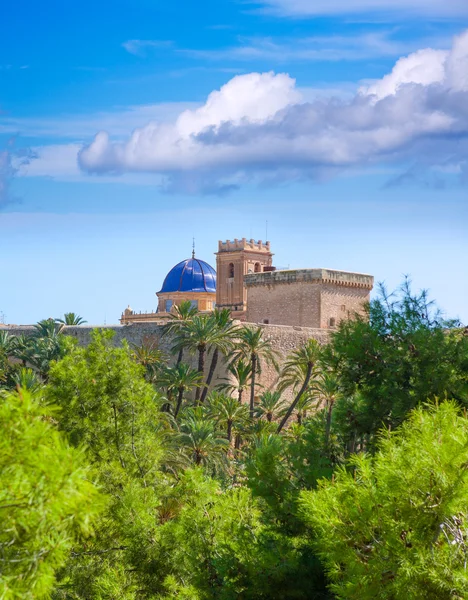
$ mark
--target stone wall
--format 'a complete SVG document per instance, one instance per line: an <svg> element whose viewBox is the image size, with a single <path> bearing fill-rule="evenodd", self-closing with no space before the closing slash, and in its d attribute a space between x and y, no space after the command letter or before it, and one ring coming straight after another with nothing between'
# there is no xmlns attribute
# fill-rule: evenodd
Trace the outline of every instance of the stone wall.
<svg viewBox="0 0 468 600"><path fill-rule="evenodd" d="M318 329L334 328L343 318L348 318L356 312L362 312L364 303L369 300L369 295L373 285L373 277L368 275L323 269L306 269L277 271L247 275L244 279L247 289L247 310L246 321L253 323L266 323L276 325L300 326Z"/></svg>
<svg viewBox="0 0 468 600"><path fill-rule="evenodd" d="M369 301L369 290L362 288L343 287L330 284L322 284L320 287L320 327L325 328L333 327L331 319L337 326L341 320L350 318L356 313L362 313L364 304Z"/></svg>
<svg viewBox="0 0 468 600"><path fill-rule="evenodd" d="M88 345L91 339L91 332L97 327L104 330L111 330L115 332L114 343L118 347L124 339L130 344L140 345L147 338L156 339L161 349L170 356L171 340L169 336L163 336L163 325L155 323L137 323L139 324L123 325L91 326L86 325L65 327L65 333L77 339L79 344L83 346ZM329 331L321 329L315 329L300 327L265 325L260 325L264 330L266 339L270 340L273 348L279 353L279 365L281 366L288 355L294 350L298 348L311 338L317 339L320 343L326 343L329 338ZM274 367L266 365L258 379L259 391L275 388L278 378L278 374ZM226 363L220 360L213 379L213 387L229 379L226 367ZM0 326L0 330L5 329L12 335L32 335L34 331L33 326ZM183 360L190 363L193 368L197 368L197 356L190 357L186 354ZM211 359L210 354L205 364L208 370ZM289 399L291 394L286 393L284 398ZM175 358L170 359L173 363Z"/></svg>

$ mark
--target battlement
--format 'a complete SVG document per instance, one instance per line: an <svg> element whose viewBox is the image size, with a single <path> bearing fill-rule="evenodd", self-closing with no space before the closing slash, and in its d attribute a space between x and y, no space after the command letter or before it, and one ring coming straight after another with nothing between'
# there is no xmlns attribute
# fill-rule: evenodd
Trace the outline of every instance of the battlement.
<svg viewBox="0 0 468 600"><path fill-rule="evenodd" d="M279 284L301 283L303 282L333 284L342 286L372 290L374 282L374 277L366 274L318 268L319 269L308 269L273 271L244 275L244 282L247 287L254 286L269 286Z"/></svg>
<svg viewBox="0 0 468 600"><path fill-rule="evenodd" d="M242 250L259 252L270 253L270 241L263 242L260 240L256 241L253 239L248 240L245 238L240 239L242 240L237 239L218 242L218 253L225 252L229 252Z"/></svg>

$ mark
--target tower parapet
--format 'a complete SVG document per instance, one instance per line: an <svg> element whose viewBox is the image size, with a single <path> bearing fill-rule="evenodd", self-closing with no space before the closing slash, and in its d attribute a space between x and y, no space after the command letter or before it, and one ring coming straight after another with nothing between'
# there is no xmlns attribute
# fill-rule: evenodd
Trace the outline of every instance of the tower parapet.
<svg viewBox="0 0 468 600"><path fill-rule="evenodd" d="M270 241L263 242L260 240L256 241L253 239L248 240L245 238L240 239L228 240L224 242L219 240L218 244L218 252L230 252L234 251L247 250L263 252L268 253L270 252Z"/></svg>

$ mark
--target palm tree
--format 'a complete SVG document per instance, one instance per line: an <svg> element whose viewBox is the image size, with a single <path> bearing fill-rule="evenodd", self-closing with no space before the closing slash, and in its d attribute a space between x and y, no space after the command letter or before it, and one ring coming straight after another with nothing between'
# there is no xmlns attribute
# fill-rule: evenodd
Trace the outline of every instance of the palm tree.
<svg viewBox="0 0 468 600"><path fill-rule="evenodd" d="M224 379L225 383L216 386L218 390L228 393L237 392L239 403L242 403L243 393L250 386L251 372L251 364L240 358L235 362L231 362L227 367L228 373L235 379L236 383L232 383L232 380L228 378Z"/></svg>
<svg viewBox="0 0 468 600"><path fill-rule="evenodd" d="M285 407L285 402L281 395L281 391L266 391L260 396L259 403L256 408L256 415L260 418L266 418L267 422L271 422L280 416Z"/></svg>
<svg viewBox="0 0 468 600"><path fill-rule="evenodd" d="M137 363L143 365L145 368L147 379L152 380L155 376L158 369L160 367L165 363L165 354L159 349L158 340L153 336L144 336L140 345L136 344L131 344L132 352L134 358Z"/></svg>
<svg viewBox="0 0 468 600"><path fill-rule="evenodd" d="M16 359L21 360L23 366L26 367L27 363L30 354L30 350L31 342L32 338L24 334L20 334L14 338L14 342L13 355Z"/></svg>
<svg viewBox="0 0 468 600"><path fill-rule="evenodd" d="M166 367L161 370L156 379L156 384L163 388L167 391L167 398L171 401L176 393L177 396L176 406L174 410L174 418L177 418L183 401L184 394L192 389L199 388L202 384L202 376L195 370L185 363L181 363L171 367Z"/></svg>
<svg viewBox="0 0 468 600"><path fill-rule="evenodd" d="M29 391L33 393L40 388L41 384L35 372L30 368L23 367L15 373L14 373L12 378L16 385L21 388Z"/></svg>
<svg viewBox="0 0 468 600"><path fill-rule="evenodd" d="M50 368L50 363L63 357L65 351L63 331L64 325L56 323L53 319L47 319L38 322L34 327L34 331L32 335L22 347L18 345L16 356L22 359L24 365L29 364L37 371L42 379L46 380L48 372Z"/></svg>
<svg viewBox="0 0 468 600"><path fill-rule="evenodd" d="M328 446L330 437L332 414L334 406L340 395L340 388L338 379L332 372L323 372L313 386L313 393L315 394L319 401L324 401L327 415L326 419L325 440L326 445Z"/></svg>
<svg viewBox="0 0 468 600"><path fill-rule="evenodd" d="M42 379L46 380L52 361L56 361L63 357L64 352L59 339L43 337L34 338L33 336L28 347L27 362L29 364L36 370Z"/></svg>
<svg viewBox="0 0 468 600"><path fill-rule="evenodd" d="M248 411L246 406L239 403L237 399L213 391L208 398L207 412L207 416L213 418L217 424L225 428L227 440L231 445L233 430L238 432L248 421Z"/></svg>
<svg viewBox="0 0 468 600"><path fill-rule="evenodd" d="M303 421L306 417L311 408L316 408L318 403L316 398L314 397L310 391L308 391L301 396L295 408L297 424L302 425Z"/></svg>
<svg viewBox="0 0 468 600"><path fill-rule="evenodd" d="M34 331L33 336L43 338L56 339L63 331L64 325L58 322L51 318L39 321L34 327Z"/></svg>
<svg viewBox="0 0 468 600"><path fill-rule="evenodd" d="M170 314L170 322L165 326L163 335L167 335L176 333L187 323L192 320L195 315L198 314L198 308L192 305L191 300L185 300L178 305L174 305ZM183 347L180 347L178 353L177 364L181 363L183 356Z"/></svg>
<svg viewBox="0 0 468 600"><path fill-rule="evenodd" d="M67 326L78 326L87 323L87 321L77 314L73 312L69 312L64 314L64 318L62 319L55 319L56 322L59 323L63 324Z"/></svg>
<svg viewBox="0 0 468 600"><path fill-rule="evenodd" d="M0 331L0 354L8 358L15 354L16 344L16 338L12 336L6 331Z"/></svg>
<svg viewBox="0 0 468 600"><path fill-rule="evenodd" d="M293 351L288 359L285 363L281 377L281 390L291 387L296 395L293 401L283 417L277 429L277 434L281 431L304 394L308 391L309 386L314 370L322 352L319 344L315 339L310 339L300 349Z"/></svg>
<svg viewBox="0 0 468 600"><path fill-rule="evenodd" d="M239 342L237 351L234 356L233 363L241 358L249 361L251 369L250 392L250 418L254 419L254 411L256 375L261 373L262 361L271 364L277 369L276 358L277 354L273 349L270 341L263 338L263 329L259 327L250 327L244 326L239 332Z"/></svg>
<svg viewBox="0 0 468 600"><path fill-rule="evenodd" d="M220 335L213 345L213 352L209 370L205 385L202 391L200 401L202 403L204 402L213 378L219 358L219 353L225 354L234 347L234 341L238 328L233 322L231 318L229 309L225 309L219 310L215 309L212 314L220 333Z"/></svg>
<svg viewBox="0 0 468 600"><path fill-rule="evenodd" d="M229 445L226 437L220 437L216 430L215 423L207 419L201 406L194 409L190 408L185 411L180 427L180 433L175 436L175 443L179 446L190 461L196 465L202 465L210 468L214 471L224 470L227 464L227 452Z"/></svg>
<svg viewBox="0 0 468 600"><path fill-rule="evenodd" d="M226 353L231 343L224 330L219 328L217 318L212 314L197 314L189 321L183 324L178 330L175 335L173 349L179 351L186 348L192 354L198 352L198 371L203 378L204 376L206 351L211 347L217 348L221 351ZM196 395L196 400L200 401L200 388L197 388Z"/></svg>

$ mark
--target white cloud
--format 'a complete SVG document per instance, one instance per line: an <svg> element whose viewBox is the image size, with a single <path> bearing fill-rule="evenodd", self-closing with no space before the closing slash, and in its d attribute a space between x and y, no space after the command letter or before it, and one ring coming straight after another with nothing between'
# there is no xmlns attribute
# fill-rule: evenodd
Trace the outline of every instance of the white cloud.
<svg viewBox="0 0 468 600"><path fill-rule="evenodd" d="M264 6L266 11L283 16L301 17L323 15L340 15L366 13L384 14L389 13L411 14L435 17L455 17L468 15L468 3L464 0L252 0L253 4Z"/></svg>
<svg viewBox="0 0 468 600"><path fill-rule="evenodd" d="M446 76L446 62L449 55L448 51L429 49L424 49L399 59L396 64L391 73L367 88L361 88L362 92L369 95L375 95L376 99L381 99L390 95L395 94L402 85L413 83L414 84L428 85L443 82Z"/></svg>
<svg viewBox="0 0 468 600"><path fill-rule="evenodd" d="M74 143L68 144L57 144L33 147L28 150L28 160L12 156L11 165L16 177L42 177L64 181L102 183L114 183L136 185L162 186L164 182L159 174L149 173L141 173L111 174L104 176L88 176L78 167L78 155L83 145ZM0 155L0 182L1 180L1 153Z"/></svg>
<svg viewBox="0 0 468 600"><path fill-rule="evenodd" d="M26 163L18 164L17 170L19 176L26 177L44 177L59 178L78 177L81 175L77 160L78 153L80 149L80 144L61 144L59 145L52 145L33 148L30 149L31 153L34 158Z"/></svg>
<svg viewBox="0 0 468 600"><path fill-rule="evenodd" d="M195 110L185 110L172 125L152 122L142 128L135 130L127 143L123 144L110 143L109 134L103 131L97 134L93 143L80 153L80 164L85 170L99 172L120 172L125 170L170 172L181 168L185 171L207 167L211 162L211 158L206 163L206 157L196 136L210 127L220 127L225 123L229 123L236 127L260 125L267 122L280 110L300 101L301 96L294 86L294 80L283 74L264 73L264 74L253 73L248 75L236 76L218 91L212 92L203 106ZM214 147L208 152L215 161L229 162L228 153ZM155 160L160 163L160 168L155 165Z"/></svg>
<svg viewBox="0 0 468 600"><path fill-rule="evenodd" d="M248 181L272 182L311 177L318 178L329 177L348 168L360 168L378 164L398 164L415 161L429 166L458 165L464 174L468 151L468 83L466 75L468 56L468 31L456 39L450 52L427 49L400 59L390 74L349 98L328 98L305 102L294 82L287 74L257 73L235 77L219 90L211 93L204 105L196 110L185 110L172 124L152 122L134 131L126 142L111 141L110 132L101 131L80 153L79 161L82 168L89 173L153 172L161 174L172 188L195 192L227 191Z"/></svg>
<svg viewBox="0 0 468 600"><path fill-rule="evenodd" d="M232 79L218 91L212 92L204 105L196 110L185 110L176 121L176 128L182 137L187 137L201 132L207 127L218 126L225 122L229 122L235 126L247 121L251 123L258 123L263 122L277 113L281 109L289 105L297 103L301 100L301 95L295 88L295 80L284 74L276 75L270 72L262 74L254 73L236 76Z"/></svg>

